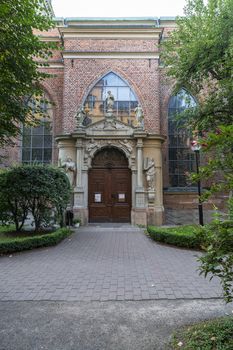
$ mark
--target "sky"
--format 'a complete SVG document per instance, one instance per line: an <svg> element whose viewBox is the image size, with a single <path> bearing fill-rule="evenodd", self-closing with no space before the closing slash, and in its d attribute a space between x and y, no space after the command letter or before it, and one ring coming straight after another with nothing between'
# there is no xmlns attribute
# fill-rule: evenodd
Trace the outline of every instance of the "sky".
<svg viewBox="0 0 233 350"><path fill-rule="evenodd" d="M51 0L56 17L148 17L175 16L183 14L183 8L185 4L186 0L114 0L111 1L107 0Z"/></svg>

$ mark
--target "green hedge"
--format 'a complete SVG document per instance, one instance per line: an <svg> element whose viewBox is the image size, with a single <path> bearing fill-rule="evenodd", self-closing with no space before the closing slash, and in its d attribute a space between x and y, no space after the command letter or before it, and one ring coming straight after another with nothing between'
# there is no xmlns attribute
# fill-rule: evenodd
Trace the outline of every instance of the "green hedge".
<svg viewBox="0 0 233 350"><path fill-rule="evenodd" d="M198 249L202 248L201 247L201 243L197 233L200 230L198 226L194 226L188 225L187 226L169 227L164 228L152 226L148 226L147 230L150 237L156 241L177 246L180 247Z"/></svg>
<svg viewBox="0 0 233 350"><path fill-rule="evenodd" d="M25 250L28 250L36 248L51 246L58 244L60 241L67 237L71 234L70 230L66 228L60 228L54 232L46 234L36 236L24 237L18 237L6 239L0 242L0 254L3 254L17 252Z"/></svg>

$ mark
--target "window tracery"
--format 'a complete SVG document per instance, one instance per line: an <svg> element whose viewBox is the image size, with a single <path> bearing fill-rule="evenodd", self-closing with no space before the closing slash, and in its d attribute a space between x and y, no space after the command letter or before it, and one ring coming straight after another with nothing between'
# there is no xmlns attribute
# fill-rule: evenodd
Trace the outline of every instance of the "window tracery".
<svg viewBox="0 0 233 350"><path fill-rule="evenodd" d="M185 187L189 185L187 181L187 176L185 176L185 172L191 172L195 171L194 155L190 148L188 143L190 134L186 127L182 127L182 121L177 120L177 115L183 112L185 109L196 106L196 101L185 89L181 89L177 94L172 96L169 102L168 113L168 125L169 147L169 183L171 187Z"/></svg>
<svg viewBox="0 0 233 350"><path fill-rule="evenodd" d="M127 83L117 75L111 72L106 75L100 79L90 91L84 103L84 109L87 114L91 117L93 122L98 120L104 118L107 112L107 105L106 100L109 92L109 90L114 97L113 113L117 118L123 122L131 125L135 125L135 109L138 105L138 101L133 91Z"/></svg>

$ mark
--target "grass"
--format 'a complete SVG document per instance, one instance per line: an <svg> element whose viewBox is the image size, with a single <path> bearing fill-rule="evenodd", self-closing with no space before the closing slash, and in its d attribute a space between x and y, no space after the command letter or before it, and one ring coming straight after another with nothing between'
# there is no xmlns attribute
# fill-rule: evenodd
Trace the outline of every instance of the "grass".
<svg viewBox="0 0 233 350"><path fill-rule="evenodd" d="M70 230L66 228L61 228L56 230L52 232L41 232L39 233L24 231L17 233L14 229L14 224L9 226L0 226L0 254L6 254L42 247L52 246L58 244L62 240L67 237L71 234Z"/></svg>
<svg viewBox="0 0 233 350"><path fill-rule="evenodd" d="M175 350L179 349L186 350L233 350L233 317L228 316L212 320L202 322L197 324L178 331L174 335L171 344L172 349Z"/></svg>
<svg viewBox="0 0 233 350"><path fill-rule="evenodd" d="M182 225L184 226L168 227L162 227L148 226L147 230L150 237L156 241L185 248L200 249L201 245L200 240L196 235L199 229L199 225Z"/></svg>

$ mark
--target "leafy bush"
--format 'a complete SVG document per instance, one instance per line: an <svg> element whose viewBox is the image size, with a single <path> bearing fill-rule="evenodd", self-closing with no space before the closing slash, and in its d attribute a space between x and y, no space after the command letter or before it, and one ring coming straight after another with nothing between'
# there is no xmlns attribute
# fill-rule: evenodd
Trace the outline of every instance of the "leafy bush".
<svg viewBox="0 0 233 350"><path fill-rule="evenodd" d="M41 235L25 237L15 237L5 238L4 240L0 241L0 254L3 254L16 252L26 250L30 250L30 249L43 247L52 246L57 244L62 240L67 237L71 234L70 230L65 228L61 228L51 233Z"/></svg>
<svg viewBox="0 0 233 350"><path fill-rule="evenodd" d="M199 232L199 238L202 242L202 246L206 251L205 255L198 259L201 263L200 270L200 274L204 274L205 277L210 274L210 280L215 276L219 277L220 279L224 294L224 298L227 303L233 300L233 221L228 221L214 220L211 224L204 226Z"/></svg>
<svg viewBox="0 0 233 350"><path fill-rule="evenodd" d="M40 230L42 226L50 221L52 213L59 219L61 224L63 224L63 212L69 202L70 196L70 184L66 175L59 169L51 166L35 165L21 165L2 171L0 175L0 220L4 221L9 220L15 222L17 232L21 230L29 213L33 215L35 226L35 231Z"/></svg>
<svg viewBox="0 0 233 350"><path fill-rule="evenodd" d="M147 230L150 236L150 237L156 241L173 245L180 247L188 248L192 248L199 249L201 245L201 242L199 238L196 234L199 230L199 226L195 226L187 225L188 226L172 227L168 227L164 228L152 226L148 226Z"/></svg>
<svg viewBox="0 0 233 350"><path fill-rule="evenodd" d="M233 317L225 317L217 319L203 322L190 326L186 329L178 331L173 337L172 344L172 349L177 350L177 349L190 350L195 350L199 349L204 350L212 350L216 349L227 350L233 349Z"/></svg>

